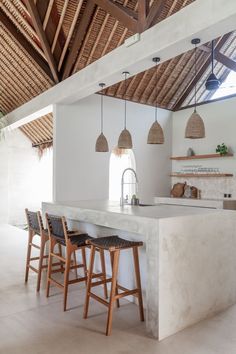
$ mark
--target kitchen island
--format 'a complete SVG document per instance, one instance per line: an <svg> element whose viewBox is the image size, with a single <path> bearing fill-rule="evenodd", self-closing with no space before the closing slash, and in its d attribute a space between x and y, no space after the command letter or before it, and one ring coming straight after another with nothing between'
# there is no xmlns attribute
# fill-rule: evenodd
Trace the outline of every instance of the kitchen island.
<svg viewBox="0 0 236 354"><path fill-rule="evenodd" d="M76 202L42 203L43 212L64 216L77 226L83 231L89 232L91 236L98 237L117 234L128 239L144 240L143 254L140 261L146 311L146 325L148 333L160 340L183 329L228 307L236 302L236 283L235 279L236 267L236 212L234 211L171 205L139 206L120 206L118 202L100 201L80 201ZM129 273L125 267L129 266L129 259L130 255L126 255L126 259L121 260L121 267L118 279L123 283L124 274Z"/></svg>

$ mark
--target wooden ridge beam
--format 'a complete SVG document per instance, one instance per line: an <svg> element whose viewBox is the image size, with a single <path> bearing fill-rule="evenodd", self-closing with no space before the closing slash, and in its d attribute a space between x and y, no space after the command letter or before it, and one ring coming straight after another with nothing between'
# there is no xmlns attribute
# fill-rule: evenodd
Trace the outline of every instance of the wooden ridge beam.
<svg viewBox="0 0 236 354"><path fill-rule="evenodd" d="M44 52L46 57L53 76L55 82L58 83L59 81L57 68L55 60L52 54L51 49L49 44L44 29L43 31L43 26L37 9L36 4L33 2L35 1L27 0L25 2L30 15L35 29L39 38Z"/></svg>
<svg viewBox="0 0 236 354"><path fill-rule="evenodd" d="M196 75L187 87L185 91L175 105L173 109L174 111L179 109L188 96L190 94L194 87L198 82L204 74L208 68L211 63L211 57L209 56ZM218 51L220 50L229 38L231 35L231 33L228 33L222 37L216 46L215 50Z"/></svg>
<svg viewBox="0 0 236 354"><path fill-rule="evenodd" d="M137 18L137 14L131 10L128 10L127 8L120 5L111 0L93 0L94 3L104 10L121 23L128 29L134 33L140 32L139 31L139 27Z"/></svg>
<svg viewBox="0 0 236 354"><path fill-rule="evenodd" d="M96 6L92 0L88 0L81 20L78 26L73 42L72 46L66 61L62 77L62 81L63 80L70 76L71 71L74 64L76 60L78 52L80 49L82 45L89 26L91 21L91 18L94 12Z"/></svg>
<svg viewBox="0 0 236 354"><path fill-rule="evenodd" d="M27 53L32 59L33 61L37 63L44 73L53 80L53 77L50 69L47 62L43 59L41 55L37 52L24 36L20 31L18 31L14 25L9 19L4 12L0 8L0 22L5 28L19 44Z"/></svg>

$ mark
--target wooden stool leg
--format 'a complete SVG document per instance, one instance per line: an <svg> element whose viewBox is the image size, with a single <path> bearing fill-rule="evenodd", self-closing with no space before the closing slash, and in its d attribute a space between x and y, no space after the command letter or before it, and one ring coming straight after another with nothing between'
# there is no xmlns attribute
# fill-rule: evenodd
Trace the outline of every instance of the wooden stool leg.
<svg viewBox="0 0 236 354"><path fill-rule="evenodd" d="M95 247L93 246L91 246L90 257L89 267L88 274L87 287L86 292L86 296L84 308L84 316L82 316L86 319L87 318L89 305L90 295L92 279L93 269L94 265L95 253Z"/></svg>
<svg viewBox="0 0 236 354"><path fill-rule="evenodd" d="M106 334L107 336L111 334L112 320L113 314L113 310L116 292L117 284L117 275L118 271L119 255L120 251L119 250L115 250L117 251L114 251L114 258L113 263L112 278L111 289L109 305L108 316L107 323Z"/></svg>
<svg viewBox="0 0 236 354"><path fill-rule="evenodd" d="M111 264L112 272L113 270L114 255L113 252L110 252ZM118 298L116 301L116 302L118 309L120 307L120 303ZM116 296L118 294L118 290L117 283L116 281Z"/></svg>
<svg viewBox="0 0 236 354"><path fill-rule="evenodd" d="M142 293L140 276L139 259L138 251L138 247L133 247L134 269L135 268L136 283L138 291L138 300L139 304L140 320L143 321L144 321L144 315L143 306Z"/></svg>
<svg viewBox="0 0 236 354"><path fill-rule="evenodd" d="M71 250L68 249L68 246L66 252L67 252L66 257L66 262L64 276L64 307L64 311L66 311L67 299L68 291L68 287L69 275L71 263Z"/></svg>
<svg viewBox="0 0 236 354"><path fill-rule="evenodd" d="M48 263L47 280L46 293L46 297L49 297L50 286L50 282L52 267L53 255L52 255L54 248L56 244L55 240L51 239L50 238L49 247L49 254Z"/></svg>
<svg viewBox="0 0 236 354"><path fill-rule="evenodd" d="M76 251L75 252L74 250L73 255L74 260L73 263L75 267L77 265L76 252ZM77 279L78 277L78 272L76 267L75 269L75 275Z"/></svg>
<svg viewBox="0 0 236 354"><path fill-rule="evenodd" d="M62 248L61 244L58 243L58 248L60 257L62 257ZM61 267L61 272L63 275L64 271L64 265L63 261L60 261Z"/></svg>
<svg viewBox="0 0 236 354"><path fill-rule="evenodd" d="M41 279L42 269L45 246L46 242L45 237L44 235L41 235L40 246L40 252L39 259L38 270L37 287L37 291L38 293L40 289Z"/></svg>
<svg viewBox="0 0 236 354"><path fill-rule="evenodd" d="M25 278L25 282L29 281L28 280L29 268L30 263L31 251L32 246L31 245L34 234L32 230L29 230L28 238L27 255L26 261Z"/></svg>
<svg viewBox="0 0 236 354"><path fill-rule="evenodd" d="M87 277L87 272L88 274L87 268L86 253L86 249L84 246L82 249L81 247L82 259L84 272L84 276ZM87 278L85 282L86 284L87 286Z"/></svg>
<svg viewBox="0 0 236 354"><path fill-rule="evenodd" d="M100 254L101 266L102 274L103 272L102 280L106 280L106 272L105 261L104 250L102 249L99 250ZM104 296L107 300L108 297L107 284L105 281L104 286Z"/></svg>

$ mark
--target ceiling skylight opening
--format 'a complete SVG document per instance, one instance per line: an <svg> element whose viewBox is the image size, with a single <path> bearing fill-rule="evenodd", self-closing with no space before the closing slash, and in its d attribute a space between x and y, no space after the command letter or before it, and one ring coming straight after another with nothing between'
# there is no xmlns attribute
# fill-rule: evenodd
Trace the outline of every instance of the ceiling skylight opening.
<svg viewBox="0 0 236 354"><path fill-rule="evenodd" d="M236 73L235 71L231 71L227 77L226 79L215 92L211 98L211 100L221 98L235 94L236 94Z"/></svg>

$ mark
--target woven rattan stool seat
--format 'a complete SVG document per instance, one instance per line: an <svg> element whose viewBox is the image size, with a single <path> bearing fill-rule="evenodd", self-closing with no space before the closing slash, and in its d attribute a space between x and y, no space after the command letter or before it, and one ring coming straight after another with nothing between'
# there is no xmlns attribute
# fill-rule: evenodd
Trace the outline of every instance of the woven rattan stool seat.
<svg viewBox="0 0 236 354"><path fill-rule="evenodd" d="M95 238L86 242L89 244L96 246L94 247L102 248L108 250L112 250L129 248L137 246L142 246L143 244L143 242L139 242L131 241L123 239L118 236L114 235L115 236L110 236L98 238Z"/></svg>

